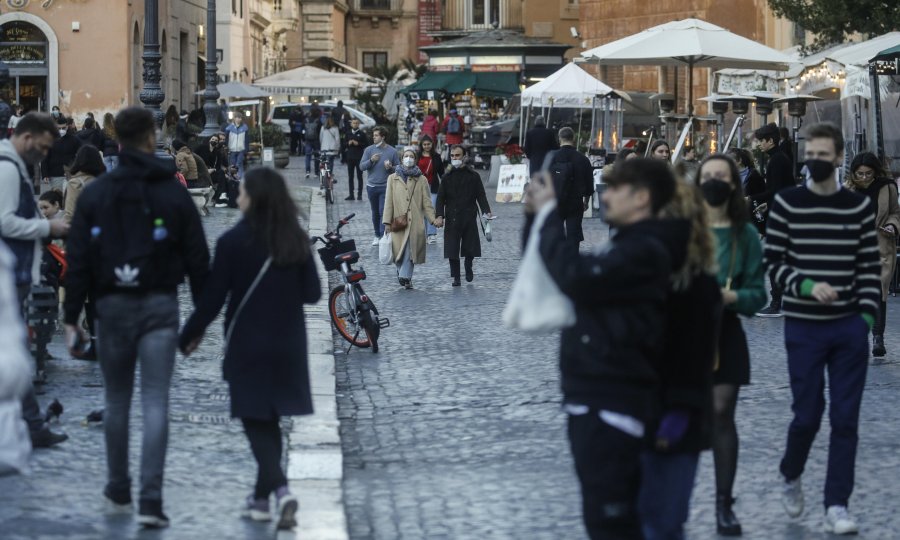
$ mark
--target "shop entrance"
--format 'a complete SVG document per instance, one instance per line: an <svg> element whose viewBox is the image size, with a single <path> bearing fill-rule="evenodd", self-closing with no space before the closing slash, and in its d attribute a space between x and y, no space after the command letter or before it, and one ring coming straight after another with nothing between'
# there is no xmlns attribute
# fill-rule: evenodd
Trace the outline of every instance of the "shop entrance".
<svg viewBox="0 0 900 540"><path fill-rule="evenodd" d="M10 74L9 86L0 90L0 95L9 103L17 103L22 105L25 111L47 111L48 79L48 40L44 33L34 25L24 21L12 21L3 24L0 30L0 58L9 66Z"/></svg>

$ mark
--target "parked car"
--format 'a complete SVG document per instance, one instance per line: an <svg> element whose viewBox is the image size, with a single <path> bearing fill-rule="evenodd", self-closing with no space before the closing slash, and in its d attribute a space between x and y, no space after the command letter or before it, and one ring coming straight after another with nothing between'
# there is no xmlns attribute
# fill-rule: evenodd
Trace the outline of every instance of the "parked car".
<svg viewBox="0 0 900 540"><path fill-rule="evenodd" d="M290 133L289 120L290 114L294 108L300 107L305 115L310 111L311 104L307 103L285 102L274 105L271 109L268 120L280 126L285 133ZM354 118L359 119L362 128L367 130L375 127L377 124L375 120L361 111L351 106L345 104L344 109ZM329 114L333 108L337 106L336 102L327 101L317 105L324 113Z"/></svg>

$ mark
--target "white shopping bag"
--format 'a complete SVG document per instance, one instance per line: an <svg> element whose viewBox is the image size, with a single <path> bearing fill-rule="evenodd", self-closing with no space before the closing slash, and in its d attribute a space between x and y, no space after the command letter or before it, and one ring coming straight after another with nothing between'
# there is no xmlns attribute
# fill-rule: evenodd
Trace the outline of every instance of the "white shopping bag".
<svg viewBox="0 0 900 540"><path fill-rule="evenodd" d="M562 293L548 272L539 252L540 232L548 214L556 206L555 202L551 202L541 209L534 222L518 272L512 286L507 304L502 316L503 323L510 328L538 334L552 333L556 331L573 325L576 321L574 306L570 299Z"/></svg>
<svg viewBox="0 0 900 540"><path fill-rule="evenodd" d="M379 241L379 259L382 264L388 265L393 262L393 258L391 236L391 232L385 232L381 239Z"/></svg>
<svg viewBox="0 0 900 540"><path fill-rule="evenodd" d="M28 460L31 452L31 443L28 429L22 417L21 403L18 399L0 401L0 476L11 474L29 472Z"/></svg>

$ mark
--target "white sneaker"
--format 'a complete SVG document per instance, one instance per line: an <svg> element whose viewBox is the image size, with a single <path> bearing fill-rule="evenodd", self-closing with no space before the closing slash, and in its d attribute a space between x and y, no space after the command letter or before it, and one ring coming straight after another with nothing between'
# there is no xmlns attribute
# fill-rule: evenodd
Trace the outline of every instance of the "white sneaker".
<svg viewBox="0 0 900 540"><path fill-rule="evenodd" d="M824 531L840 535L847 534L858 534L858 527L856 523L849 513L847 507L843 506L831 506L827 508L824 524Z"/></svg>
<svg viewBox="0 0 900 540"><path fill-rule="evenodd" d="M427 240L427 244L436 244L437 240L436 239L436 235L428 235Z"/></svg>
<svg viewBox="0 0 900 540"><path fill-rule="evenodd" d="M803 513L804 507L804 499L801 482L801 478L798 478L792 481L784 481L782 491L782 503L786 513L792 518L797 518Z"/></svg>
<svg viewBox="0 0 900 540"><path fill-rule="evenodd" d="M380 238L376 236L377 237L374 237L371 245L373 246L377 246L379 244Z"/></svg>

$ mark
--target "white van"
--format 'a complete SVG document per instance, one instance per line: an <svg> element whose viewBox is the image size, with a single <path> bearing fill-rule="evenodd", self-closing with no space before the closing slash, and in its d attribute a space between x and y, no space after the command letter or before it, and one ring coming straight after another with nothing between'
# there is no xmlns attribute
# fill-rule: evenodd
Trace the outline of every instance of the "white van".
<svg viewBox="0 0 900 540"><path fill-rule="evenodd" d="M268 121L281 126L285 134L290 133L289 118L292 110L297 107L301 107L304 114L308 114L311 104L307 103L286 102L273 105L270 111ZM377 124L375 120L361 111L351 106L345 104L344 109L354 118L358 119L362 128L367 129L374 128ZM327 101L317 105L326 115L337 106L337 102Z"/></svg>

